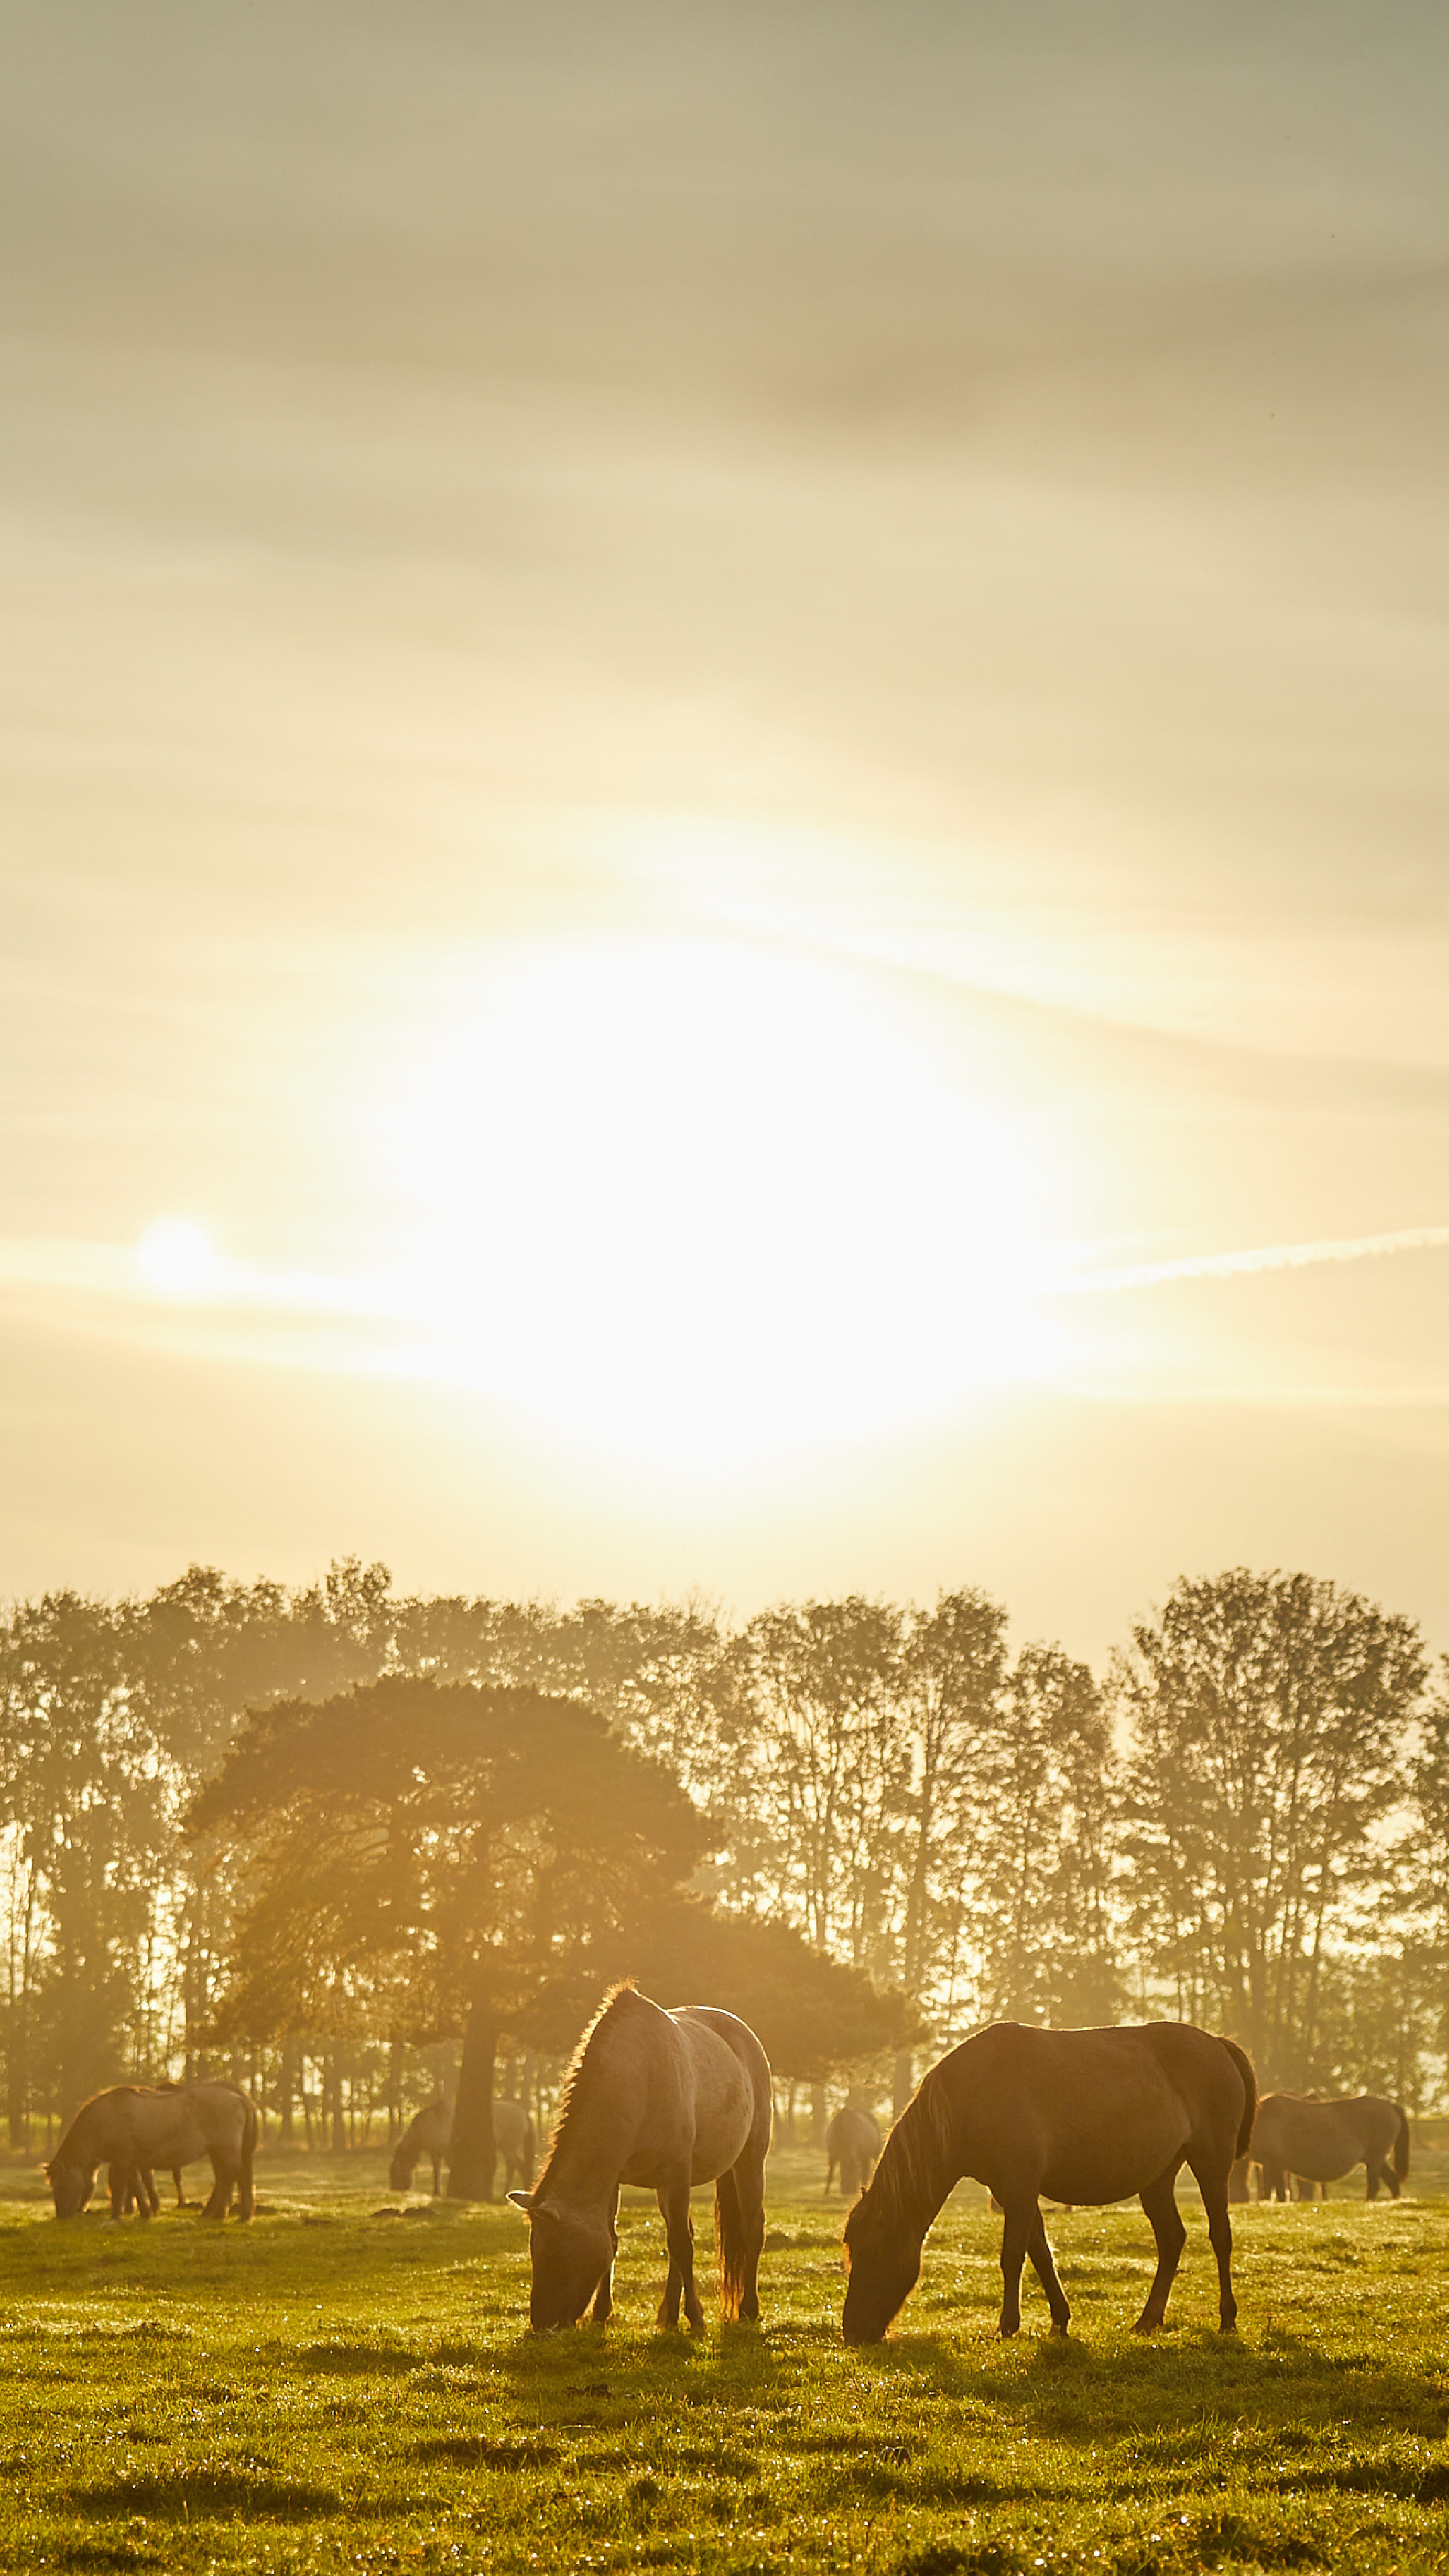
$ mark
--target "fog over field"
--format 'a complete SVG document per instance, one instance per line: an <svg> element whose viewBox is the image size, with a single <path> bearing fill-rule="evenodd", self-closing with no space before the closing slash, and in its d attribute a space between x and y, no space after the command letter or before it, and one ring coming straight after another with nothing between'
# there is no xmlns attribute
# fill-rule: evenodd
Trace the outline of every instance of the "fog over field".
<svg viewBox="0 0 1449 2576"><path fill-rule="evenodd" d="M1181 1575L1280 1565L1356 1587L1449 1644L1443 1533L1449 1427L1445 779L1449 181L1442 136L1449 25L1430 5L1015 5L285 0L224 11L167 0L0 0L0 416L3 1182L0 1216L0 1592L155 1586L193 1560L300 1581L351 1549L416 1590L654 1598L696 1585L746 1615L776 1597L983 1585L1030 1635L1095 1659Z"/></svg>

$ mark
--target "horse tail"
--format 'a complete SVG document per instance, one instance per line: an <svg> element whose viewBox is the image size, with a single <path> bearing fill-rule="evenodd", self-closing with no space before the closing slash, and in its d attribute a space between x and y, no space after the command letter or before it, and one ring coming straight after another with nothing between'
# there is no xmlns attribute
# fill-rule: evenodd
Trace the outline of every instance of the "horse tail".
<svg viewBox="0 0 1449 2576"><path fill-rule="evenodd" d="M253 2165L258 2143L258 2116L255 2104L247 2097L245 2101L239 2162L238 2191L238 2216L241 2221L251 2221L255 2211L255 2193L253 2175Z"/></svg>
<svg viewBox="0 0 1449 2576"><path fill-rule="evenodd" d="M734 2169L725 2169L716 2181L716 2248L721 2313L727 2320L739 2319L745 2287L750 2249L748 2228Z"/></svg>
<svg viewBox="0 0 1449 2576"><path fill-rule="evenodd" d="M1244 2050L1232 2040L1220 2035L1220 2042L1238 2071L1245 2089L1245 2105L1236 2143L1235 2156L1240 2159L1248 2153L1258 2106L1258 2089L1256 2075L1251 2061Z"/></svg>
<svg viewBox="0 0 1449 2576"><path fill-rule="evenodd" d="M1398 2117L1398 2128L1392 2151L1393 2172L1400 2182L1408 2176L1410 2161L1410 2131L1408 2119L1402 2104L1396 2102L1392 2105Z"/></svg>

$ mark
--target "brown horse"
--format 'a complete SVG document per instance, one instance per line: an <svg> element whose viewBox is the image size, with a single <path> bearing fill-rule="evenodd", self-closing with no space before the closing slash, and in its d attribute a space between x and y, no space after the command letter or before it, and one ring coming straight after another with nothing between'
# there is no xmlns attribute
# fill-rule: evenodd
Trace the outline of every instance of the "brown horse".
<svg viewBox="0 0 1449 2576"><path fill-rule="evenodd" d="M824 2135L828 2162L824 2196L829 2196L832 2181L838 2169L841 2196L852 2199L870 2181L880 2154L881 2136L879 2123L873 2114L859 2105L847 2103L831 2118Z"/></svg>
<svg viewBox="0 0 1449 2576"><path fill-rule="evenodd" d="M847 2342L877 2342L917 2281L926 2231L956 2182L967 2174L986 2185L1003 2207L1001 2335L1019 2331L1021 2273L1028 2254L1047 2296L1054 2334L1066 2335L1071 2317L1045 2234L1039 2197L1096 2206L1138 2195L1154 2229L1157 2271L1135 2331L1147 2333L1161 2325L1186 2234L1175 2204L1175 2177L1185 2163L1199 2183L1218 2269L1221 2331L1235 2326L1227 2190L1230 2167L1249 2139L1257 2096L1252 2064L1238 2046L1187 2024L1063 2031L995 2024L957 2048L931 2070L889 2137L874 2180L851 2212L844 2231L850 2274L842 2325Z"/></svg>
<svg viewBox="0 0 1449 2576"><path fill-rule="evenodd" d="M224 2219L235 2189L240 2219L249 2221L255 2208L252 2168L259 2128L255 2106L241 2089L225 2081L200 2081L176 2087L119 2086L95 2095L76 2112L46 2169L58 2218L78 2217L92 2194L98 2165L109 2164L111 2216L120 2218L132 2193L140 2216L150 2220L153 2200L139 2179L158 2165L176 2168L207 2156L216 2180L202 2215Z"/></svg>
<svg viewBox="0 0 1449 2576"><path fill-rule="evenodd" d="M675 2327L682 2297L689 2325L700 2332L705 2321L694 2277L691 2185L716 2182L716 2240L722 2313L729 2317L758 2318L757 2270L764 2232L764 2166L771 2135L772 2099L769 2063L754 2032L726 2010L695 2006L666 2011L627 1985L613 1991L583 2037L569 2072L543 2170L533 2191L511 2190L507 2197L529 2217L532 2278L529 2321L537 2332L577 2323L587 2307L600 2325L610 2314L620 2185L654 2188L663 2216L670 2264L657 2322Z"/></svg>
<svg viewBox="0 0 1449 2576"><path fill-rule="evenodd" d="M1382 2182L1397 2199L1409 2170L1411 2132L1403 2106L1382 2097L1363 2096L1321 2100L1276 2093L1264 2097L1258 2109L1249 2152L1260 2168L1260 2199L1290 2198L1290 2176L1301 2178L1311 2198L1313 2186L1341 2178L1361 2162L1366 2168L1366 2199L1375 2200Z"/></svg>
<svg viewBox="0 0 1449 2576"><path fill-rule="evenodd" d="M431 2163L433 2196L439 2195L442 2166L449 2158L453 2116L450 2104L441 2097L424 2106L414 2117L395 2147L389 2169L390 2187L397 2192L410 2190L417 2165L426 2158ZM534 2122L522 2103L496 2099L491 2106L495 2158L504 2160L506 2186L518 2179L526 2186L532 2183L535 2152Z"/></svg>

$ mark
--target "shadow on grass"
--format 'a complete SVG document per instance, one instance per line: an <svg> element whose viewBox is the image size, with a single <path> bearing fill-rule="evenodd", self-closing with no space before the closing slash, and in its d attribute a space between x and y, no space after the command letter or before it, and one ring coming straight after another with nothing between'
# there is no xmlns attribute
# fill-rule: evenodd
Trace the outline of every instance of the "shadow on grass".
<svg viewBox="0 0 1449 2576"><path fill-rule="evenodd" d="M504 2471L534 2469L552 2464L559 2456L557 2445L530 2436L510 2441L478 2436L439 2436L415 2442L411 2447L411 2456L420 2461Z"/></svg>
<svg viewBox="0 0 1449 2576"><path fill-rule="evenodd" d="M274 2477L257 2471L199 2470L126 2476L102 2484L72 2488L68 2500L74 2511L99 2517L139 2514L180 2521L236 2515L265 2520L299 2522L333 2514L342 2510L342 2499L335 2489Z"/></svg>
<svg viewBox="0 0 1449 2576"><path fill-rule="evenodd" d="M332 2338L313 2341L285 2350L285 2358L298 2368L323 2375L404 2375L424 2368L429 2357L397 2344L359 2339Z"/></svg>

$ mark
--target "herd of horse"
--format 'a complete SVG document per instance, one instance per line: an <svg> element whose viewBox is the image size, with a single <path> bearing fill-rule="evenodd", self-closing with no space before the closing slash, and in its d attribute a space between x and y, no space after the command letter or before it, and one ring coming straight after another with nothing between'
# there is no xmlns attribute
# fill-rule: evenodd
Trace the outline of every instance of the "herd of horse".
<svg viewBox="0 0 1449 2576"><path fill-rule="evenodd" d="M1160 2022L1133 2027L1057 2031L998 2023L967 2040L932 2068L884 2141L869 2109L849 2101L826 2129L827 2175L848 2199L843 2335L849 2343L879 2342L917 2281L927 2232L956 2183L969 2176L986 2187L1003 2220L1001 2334L1019 2330L1021 2277L1029 2259L1047 2299L1053 2334L1066 2335L1071 2315L1047 2238L1041 2204L1101 2206L1137 2196L1153 2230L1158 2264L1135 2332L1161 2326L1186 2237L1175 2194L1180 2171L1191 2172L1203 2202L1217 2268L1220 2330L1235 2328L1230 2203L1247 2199L1250 2166L1258 2165L1260 2199L1300 2197L1364 2164L1369 2200L1385 2185L1396 2198L1409 2169L1409 2128L1402 2106L1369 2095L1331 2102L1276 2093L1260 2099L1252 2063L1238 2044L1187 2024ZM705 2325L694 2262L691 2191L713 2182L720 2309L727 2319L758 2319L766 2159L772 2134L772 2073L758 2037L734 2014L709 2006L664 2009L627 1984L608 1995L574 2052L538 2178L532 2121L519 2103L493 2104L494 2145L505 2166L508 2199L529 2222L531 2326L541 2332L610 2316L620 2193L626 2185L654 2192L663 2218L668 2264L658 2323ZM252 2217L258 2113L239 2086L206 2079L184 2085L111 2087L82 2106L46 2167L58 2218L79 2216L106 2164L112 2217L155 2212L155 2169L176 2171L206 2156L215 2177L204 2215ZM450 2142L451 2112L441 2100L419 2111L393 2152L389 2179L402 2192L426 2158L436 2194Z"/></svg>

